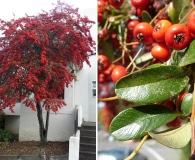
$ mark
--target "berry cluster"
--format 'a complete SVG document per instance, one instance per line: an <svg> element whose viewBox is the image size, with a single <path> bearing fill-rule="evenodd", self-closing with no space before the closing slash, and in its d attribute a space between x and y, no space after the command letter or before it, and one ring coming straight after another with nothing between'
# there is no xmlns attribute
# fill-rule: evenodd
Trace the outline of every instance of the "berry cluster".
<svg viewBox="0 0 195 160"><path fill-rule="evenodd" d="M175 51L179 51L189 47L190 44L194 38L195 32L195 10L188 13L189 15L180 20L178 23L172 22L168 8L168 7L173 5L171 0L153 0L155 1L147 0L98 0L98 24L99 28L98 33L98 65L99 99L108 97L112 97L109 93L104 91L105 88L114 88L114 84L116 84L118 80L125 76L127 76L131 73L141 70L155 63L168 63ZM109 109L106 113L112 115L116 113L114 108L118 105L118 101L117 103L110 103L109 106L112 105L113 110ZM177 124L181 124L181 120L176 117ZM151 15L146 18L152 18L149 20L143 17L148 15ZM170 122L169 126L173 126L174 122ZM162 103L165 105L169 106L169 103ZM105 106L107 106L109 102L105 102ZM124 101L125 106L129 104ZM116 96L115 95L112 91L112 96ZM178 108L173 110L179 111ZM111 122L108 120L104 123ZM178 103L174 105L179 106ZM146 60L142 59L143 56Z"/></svg>

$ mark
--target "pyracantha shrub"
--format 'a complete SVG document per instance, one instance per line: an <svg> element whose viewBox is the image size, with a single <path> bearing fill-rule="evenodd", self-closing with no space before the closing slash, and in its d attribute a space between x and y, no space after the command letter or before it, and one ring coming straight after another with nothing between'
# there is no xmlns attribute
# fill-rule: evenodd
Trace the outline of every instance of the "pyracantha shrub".
<svg viewBox="0 0 195 160"><path fill-rule="evenodd" d="M88 53L93 53L95 48L95 44L90 34L90 28L94 22L85 17L81 17L78 12L78 8L74 9L70 6L59 1L54 9L49 12L44 11L44 12L36 16L28 16L17 19L13 19L10 21L0 21L0 31L2 32L2 36L0 39L0 108L4 110L7 106L12 110L18 100L22 101L27 106L35 110L35 104L44 100L44 106L47 111L49 106L55 113L61 106L65 105L64 100L58 98L61 93L62 95L64 88L64 83L67 87L75 77L73 66L82 69L84 61L89 65L90 65ZM35 94L33 98L29 95Z"/></svg>
<svg viewBox="0 0 195 160"><path fill-rule="evenodd" d="M0 31L3 35L0 39L0 111L2 111L6 108L9 108L13 113L15 104L19 101L32 109L37 111L39 123L41 144L46 144L49 118L49 112L51 109L54 113L60 108L66 105L65 101L61 98L60 98L64 90L64 86L68 87L69 85L76 76L74 70L81 70L85 61L90 67L89 55L95 51L95 41L91 38L90 29L95 22L89 20L86 16L82 17L78 12L78 8L75 9L71 6L62 2L58 1L54 9L53 9L48 12L44 11L36 16L27 16L17 19L13 19L9 21L0 20ZM47 111L46 122L45 127L42 116L42 107Z"/></svg>

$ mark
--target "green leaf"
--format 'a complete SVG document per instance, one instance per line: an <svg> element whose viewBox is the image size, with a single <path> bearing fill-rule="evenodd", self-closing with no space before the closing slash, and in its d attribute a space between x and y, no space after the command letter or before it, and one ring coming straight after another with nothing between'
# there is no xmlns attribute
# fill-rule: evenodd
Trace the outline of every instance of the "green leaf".
<svg viewBox="0 0 195 160"><path fill-rule="evenodd" d="M144 54L137 58L135 62L137 63L135 64L138 64L151 60L153 57L149 51L148 53L144 53Z"/></svg>
<svg viewBox="0 0 195 160"><path fill-rule="evenodd" d="M180 51L175 51L173 55L172 54L171 65L178 65L180 61L184 54L184 51L182 50L178 50Z"/></svg>
<svg viewBox="0 0 195 160"><path fill-rule="evenodd" d="M169 122L178 116L178 113L175 112L171 110L167 107L160 105L142 105L144 106L139 106L127 109L119 113L112 121L110 125L110 131L112 135L115 139L124 141L126 140L139 138L141 137L148 132L153 130Z"/></svg>
<svg viewBox="0 0 195 160"><path fill-rule="evenodd" d="M189 159L191 151L191 140L186 146L181 149L181 152L179 160L185 160Z"/></svg>
<svg viewBox="0 0 195 160"><path fill-rule="evenodd" d="M181 65L181 67L189 65L195 63L195 53L194 55L195 49L195 40L193 40L190 45L186 53L181 60L179 64L180 67Z"/></svg>
<svg viewBox="0 0 195 160"><path fill-rule="evenodd" d="M190 122L186 124L185 124L178 128L173 130L162 133L157 134L150 132L149 131L149 135L153 138L158 142L168 147L177 149L182 148L188 144L191 138L191 126Z"/></svg>
<svg viewBox="0 0 195 160"><path fill-rule="evenodd" d="M190 4L190 0L184 0L186 1L182 1L182 6L181 4L182 8L179 15L179 20L181 20L192 8L192 6Z"/></svg>
<svg viewBox="0 0 195 160"><path fill-rule="evenodd" d="M189 77L185 76L186 72L182 68L175 66L170 66L162 65L158 67L150 68L130 74L129 75L122 78L116 83L115 88L115 92L119 98L132 102L141 104L146 103L154 103L156 102L165 100L172 96L176 95L184 89L188 83Z"/></svg>
<svg viewBox="0 0 195 160"><path fill-rule="evenodd" d="M172 23L175 24L173 23L177 23L178 19L177 21L176 12L172 2L170 2L168 6L168 14L170 18Z"/></svg>
<svg viewBox="0 0 195 160"><path fill-rule="evenodd" d="M148 22L149 23L152 19L152 18L148 12L146 11L142 11L142 21L144 22Z"/></svg>
<svg viewBox="0 0 195 160"><path fill-rule="evenodd" d="M111 63L114 59L114 55L113 53L114 51L112 45L109 41L104 41L102 44L103 48L103 51L106 56L107 56Z"/></svg>
<svg viewBox="0 0 195 160"><path fill-rule="evenodd" d="M191 113L193 100L193 94L189 93L187 94L186 94L182 100L181 105L181 109L183 114L187 116Z"/></svg>
<svg viewBox="0 0 195 160"><path fill-rule="evenodd" d="M147 68L147 69L159 67L164 66L163 64L157 63L155 64L149 65Z"/></svg>
<svg viewBox="0 0 195 160"><path fill-rule="evenodd" d="M184 17L182 17L186 11L184 11L186 7L190 5L190 0L173 0L173 4L175 11L175 22L173 23L177 23Z"/></svg>

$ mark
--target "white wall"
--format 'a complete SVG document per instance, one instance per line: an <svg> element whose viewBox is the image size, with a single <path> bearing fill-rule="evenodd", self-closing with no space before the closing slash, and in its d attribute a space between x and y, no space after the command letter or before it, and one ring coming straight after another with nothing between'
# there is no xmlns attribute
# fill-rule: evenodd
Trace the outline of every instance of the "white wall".
<svg viewBox="0 0 195 160"><path fill-rule="evenodd" d="M73 134L73 131L74 127L70 124L74 124L73 117L71 114L57 113L59 114L52 113L50 116L48 132L48 141L68 141L70 136ZM39 126L36 112L30 111L30 109L25 107L24 108L26 109L24 109L20 118L19 136L19 140L22 141L28 141L32 140L39 141ZM43 113L44 121L46 115L44 114Z"/></svg>
<svg viewBox="0 0 195 160"><path fill-rule="evenodd" d="M21 103L16 103L15 107L14 108L14 113L11 112L9 108L6 108L4 111L5 114L10 115L16 115L14 116L19 115L20 115L21 107Z"/></svg>
<svg viewBox="0 0 195 160"><path fill-rule="evenodd" d="M96 73L97 69L97 58L95 54L94 56L92 56L90 57L91 65L92 65L90 69L89 67L88 75L89 83L89 89L88 93L89 97L88 106L88 115L89 113L88 119L89 121L96 122L96 117L97 109L96 105L97 105L97 95L96 96L96 97L92 97L92 81L96 81L96 91L97 89L97 81L96 77L97 71ZM97 94L97 91L96 93Z"/></svg>
<svg viewBox="0 0 195 160"><path fill-rule="evenodd" d="M74 131L74 111L75 109L73 99L73 83L69 88L65 88L65 102L68 105L62 108L56 113L51 112L50 115L49 125L48 132L48 141L68 141L70 136L72 136ZM36 140L39 141L39 125L37 116L37 112L32 111L31 109L23 105L21 105L20 115L19 136L19 140L22 141ZM43 109L43 116L45 122L46 113Z"/></svg>
<svg viewBox="0 0 195 160"><path fill-rule="evenodd" d="M76 136L71 136L69 140L69 158L67 159L72 160L79 160L79 156L80 142L80 130L78 130L76 134Z"/></svg>
<svg viewBox="0 0 195 160"><path fill-rule="evenodd" d="M85 62L83 68L83 69L77 73L77 79L75 82L75 89L74 93L75 97L75 105L81 105L82 107L83 113L83 117L84 121L87 121L96 122L96 97L92 97L92 87L91 85L92 81L96 80L96 66L97 62L96 55L91 55L90 58L91 67L89 67Z"/></svg>

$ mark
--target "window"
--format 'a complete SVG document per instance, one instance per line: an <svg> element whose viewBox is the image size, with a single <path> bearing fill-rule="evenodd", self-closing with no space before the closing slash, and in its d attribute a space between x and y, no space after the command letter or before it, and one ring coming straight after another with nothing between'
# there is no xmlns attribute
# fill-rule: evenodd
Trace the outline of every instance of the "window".
<svg viewBox="0 0 195 160"><path fill-rule="evenodd" d="M96 81L92 81L92 97L96 97Z"/></svg>

